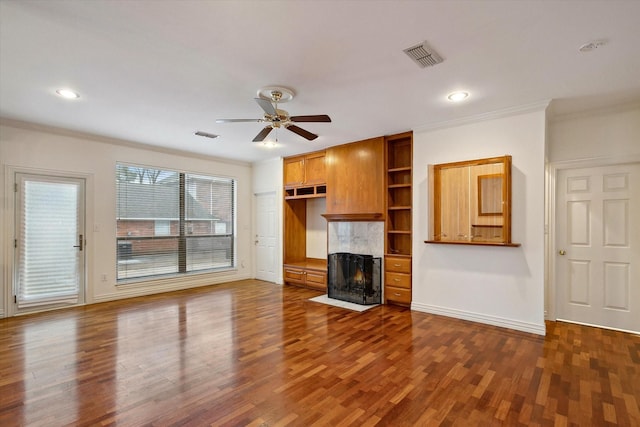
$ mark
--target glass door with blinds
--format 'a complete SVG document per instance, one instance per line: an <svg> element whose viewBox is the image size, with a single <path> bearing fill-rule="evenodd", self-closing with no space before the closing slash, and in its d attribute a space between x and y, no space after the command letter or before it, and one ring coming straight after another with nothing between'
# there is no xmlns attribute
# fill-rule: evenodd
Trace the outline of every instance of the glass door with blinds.
<svg viewBox="0 0 640 427"><path fill-rule="evenodd" d="M63 305L72 305L84 302L85 226L84 212L85 206L85 184L84 179L17 173L15 190L16 200L15 276L14 287L15 300L17 312Z"/></svg>

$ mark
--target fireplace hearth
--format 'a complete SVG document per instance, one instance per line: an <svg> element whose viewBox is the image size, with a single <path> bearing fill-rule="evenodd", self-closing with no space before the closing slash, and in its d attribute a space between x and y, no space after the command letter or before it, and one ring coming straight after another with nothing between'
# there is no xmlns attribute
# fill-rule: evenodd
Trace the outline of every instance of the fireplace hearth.
<svg viewBox="0 0 640 427"><path fill-rule="evenodd" d="M334 253L328 255L328 297L358 304L364 305L381 304L381 258L375 258L371 255L365 255L342 252Z"/></svg>

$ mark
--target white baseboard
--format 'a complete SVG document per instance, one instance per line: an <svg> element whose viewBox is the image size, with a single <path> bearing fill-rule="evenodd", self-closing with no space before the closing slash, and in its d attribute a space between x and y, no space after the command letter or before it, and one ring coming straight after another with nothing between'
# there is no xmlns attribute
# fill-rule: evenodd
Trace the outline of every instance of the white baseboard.
<svg viewBox="0 0 640 427"><path fill-rule="evenodd" d="M411 309L416 311L456 318L496 326L545 336L546 332L544 322L542 325L510 319L459 310L413 302L411 305Z"/></svg>
<svg viewBox="0 0 640 427"><path fill-rule="evenodd" d="M5 313L4 310L0 310L0 318L4 318L5 317Z"/></svg>
<svg viewBox="0 0 640 427"><path fill-rule="evenodd" d="M192 280L185 279L165 282L147 286L124 287L116 292L94 296L92 303L96 303L143 296L166 292L182 290L230 282L235 281L252 279L251 273L242 275L234 274L229 276L208 277Z"/></svg>

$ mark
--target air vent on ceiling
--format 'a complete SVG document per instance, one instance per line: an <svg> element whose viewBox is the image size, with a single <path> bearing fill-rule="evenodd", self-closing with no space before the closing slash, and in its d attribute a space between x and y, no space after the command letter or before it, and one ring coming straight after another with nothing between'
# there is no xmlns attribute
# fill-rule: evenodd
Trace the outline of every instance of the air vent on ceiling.
<svg viewBox="0 0 640 427"><path fill-rule="evenodd" d="M210 138L216 138L219 136L217 135L201 131L197 131L196 133L195 131L195 135Z"/></svg>
<svg viewBox="0 0 640 427"><path fill-rule="evenodd" d="M422 68L435 65L443 62L443 59L432 49L428 46L426 42L423 42L415 46L404 49L404 52L415 62Z"/></svg>

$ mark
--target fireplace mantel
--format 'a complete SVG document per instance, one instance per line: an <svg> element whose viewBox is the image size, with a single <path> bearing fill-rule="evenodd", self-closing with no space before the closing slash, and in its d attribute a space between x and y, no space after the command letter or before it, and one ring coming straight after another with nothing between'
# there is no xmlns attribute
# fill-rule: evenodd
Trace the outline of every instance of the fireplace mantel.
<svg viewBox="0 0 640 427"><path fill-rule="evenodd" d="M344 213L338 214L330 214L326 213L321 215L329 222L336 221L384 221L384 215L381 213L358 213L348 214Z"/></svg>

